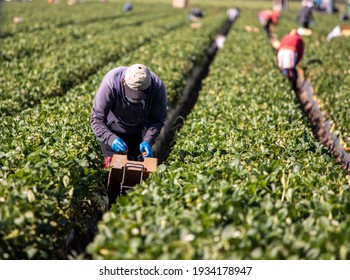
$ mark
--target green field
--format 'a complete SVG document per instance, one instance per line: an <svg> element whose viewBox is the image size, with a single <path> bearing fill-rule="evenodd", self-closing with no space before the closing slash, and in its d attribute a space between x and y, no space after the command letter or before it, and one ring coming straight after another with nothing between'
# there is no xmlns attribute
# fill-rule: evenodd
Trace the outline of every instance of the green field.
<svg viewBox="0 0 350 280"><path fill-rule="evenodd" d="M260 10L271 7L271 1L216 1L204 0L190 1L191 6L201 7L204 14L201 28L191 28L188 19L188 9L173 9L169 0L133 1L134 9L127 13L123 12L123 2L111 0L105 3L90 0L71 6L62 0L59 4L49 4L43 0L2 2L1 48L0 53L0 129L0 259L190 259L250 259L350 259L350 217L350 170L342 169L329 150L317 141L288 81L281 75L267 35L258 24L256 16ZM239 8L240 14L229 31L223 48L218 50L202 83L197 102L171 141L171 152L147 180L108 209L104 179L107 173L100 167L103 157L89 122L93 98L104 75L115 66L144 63L163 80L166 87L169 114L176 108L196 67L200 67L216 36L226 24L226 9ZM305 38L305 54L300 66L306 73L322 108L345 149L350 147L350 115L349 106L350 80L349 37L339 37L327 43L325 37L340 22L338 14L316 13L312 36ZM298 25L294 20L300 5L299 1L291 1L274 30L279 38ZM23 22L17 25L13 22L13 17L23 17ZM257 27L259 32L248 32L248 27ZM319 59L321 63L308 65L314 59Z"/></svg>

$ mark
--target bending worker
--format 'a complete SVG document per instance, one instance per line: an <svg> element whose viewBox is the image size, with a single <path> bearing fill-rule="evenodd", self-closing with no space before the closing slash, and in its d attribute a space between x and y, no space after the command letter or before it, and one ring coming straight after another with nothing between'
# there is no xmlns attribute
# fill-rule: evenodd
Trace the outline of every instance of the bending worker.
<svg viewBox="0 0 350 280"><path fill-rule="evenodd" d="M302 39L298 34L296 29L292 29L290 33L282 38L281 42L277 51L277 59L279 68L282 70L283 75L290 79L294 83L296 80L298 75L297 68L296 70L297 65L301 60L303 56L304 50L304 43Z"/></svg>
<svg viewBox="0 0 350 280"><path fill-rule="evenodd" d="M278 21L281 15L279 11L275 10L264 10L260 12L259 11L258 18L259 24L265 29L268 34L269 37L271 37L271 32L272 32L271 28L271 24L276 25L278 24Z"/></svg>
<svg viewBox="0 0 350 280"><path fill-rule="evenodd" d="M134 64L129 67L125 66L120 66L109 71L104 77L99 87L94 100L90 120L91 126L100 144L103 153L105 157L105 167L108 167L114 153L122 153L127 154L129 159L133 160L137 160L141 154L145 157L153 157L152 147L160 133L167 115L166 94L166 90L164 84L156 74L152 72L143 64Z"/></svg>

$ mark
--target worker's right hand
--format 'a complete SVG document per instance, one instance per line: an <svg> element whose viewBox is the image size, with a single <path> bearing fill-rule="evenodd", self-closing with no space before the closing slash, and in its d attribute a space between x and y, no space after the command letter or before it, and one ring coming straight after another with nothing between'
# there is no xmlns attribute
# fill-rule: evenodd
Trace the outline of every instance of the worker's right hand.
<svg viewBox="0 0 350 280"><path fill-rule="evenodd" d="M111 147L113 151L117 152L121 152L126 153L128 149L128 147L123 140L119 137L117 137L112 143Z"/></svg>

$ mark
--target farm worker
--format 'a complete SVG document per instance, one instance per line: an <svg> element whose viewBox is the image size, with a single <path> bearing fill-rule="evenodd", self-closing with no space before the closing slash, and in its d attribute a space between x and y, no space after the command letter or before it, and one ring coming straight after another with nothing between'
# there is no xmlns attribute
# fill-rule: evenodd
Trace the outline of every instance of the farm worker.
<svg viewBox="0 0 350 280"><path fill-rule="evenodd" d="M237 8L230 8L228 9L227 9L226 13L228 17L228 19L231 23L232 22L238 17L239 13L239 9Z"/></svg>
<svg viewBox="0 0 350 280"><path fill-rule="evenodd" d="M193 8L189 13L188 18L190 22L190 27L193 28L199 28L203 25L202 24L201 20L204 16L201 10L202 9L197 8Z"/></svg>
<svg viewBox="0 0 350 280"><path fill-rule="evenodd" d="M188 18L189 16L189 20L193 22L197 22L198 21L202 18L203 18L203 14L200 8L193 8L190 12Z"/></svg>
<svg viewBox="0 0 350 280"><path fill-rule="evenodd" d="M310 23L313 24L314 24L313 7L313 3L310 1L305 1L301 3L303 4L302 5L298 12L296 19L300 24L301 27L304 28L309 28Z"/></svg>
<svg viewBox="0 0 350 280"><path fill-rule="evenodd" d="M224 35L218 34L220 35L216 35L215 40L216 47L220 49L223 48L226 38Z"/></svg>
<svg viewBox="0 0 350 280"><path fill-rule="evenodd" d="M108 167L113 155L117 153L127 154L129 159L137 160L142 153L142 157L153 157L152 147L160 133L167 115L166 92L165 86L159 77L143 64L135 64L128 67L124 66L114 68L105 75L97 91L93 104L90 120L92 129L100 144L103 153L105 157L105 167Z"/></svg>
<svg viewBox="0 0 350 280"><path fill-rule="evenodd" d="M130 3L126 3L123 7L123 11L126 12L132 11L133 7L134 6Z"/></svg>
<svg viewBox="0 0 350 280"><path fill-rule="evenodd" d="M279 47L277 51L277 59L279 68L282 70L283 75L290 79L294 83L296 80L298 75L297 68L296 70L297 65L301 60L303 56L304 50L304 43L302 39L299 35L296 29L292 29L290 33L282 37Z"/></svg>
<svg viewBox="0 0 350 280"><path fill-rule="evenodd" d="M320 0L314 0L314 2L317 8L320 8L321 4L322 1Z"/></svg>
<svg viewBox="0 0 350 280"><path fill-rule="evenodd" d="M279 10L264 10L260 12L259 11L258 18L259 24L265 29L269 36L271 36L271 32L272 32L271 28L271 24L276 25L278 24L278 21L281 15Z"/></svg>

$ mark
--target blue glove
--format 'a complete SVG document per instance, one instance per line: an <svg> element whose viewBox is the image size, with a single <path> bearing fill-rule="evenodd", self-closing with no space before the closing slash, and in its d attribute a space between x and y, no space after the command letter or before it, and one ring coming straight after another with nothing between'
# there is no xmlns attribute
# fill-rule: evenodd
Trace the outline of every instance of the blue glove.
<svg viewBox="0 0 350 280"><path fill-rule="evenodd" d="M140 145L140 152L143 153L145 152L147 154L143 155L143 158L148 157L153 157L152 148L150 144L149 143L144 141Z"/></svg>
<svg viewBox="0 0 350 280"><path fill-rule="evenodd" d="M125 143L121 138L117 137L112 143L111 147L113 151L120 153L120 152L127 153L128 147Z"/></svg>

